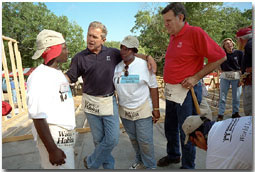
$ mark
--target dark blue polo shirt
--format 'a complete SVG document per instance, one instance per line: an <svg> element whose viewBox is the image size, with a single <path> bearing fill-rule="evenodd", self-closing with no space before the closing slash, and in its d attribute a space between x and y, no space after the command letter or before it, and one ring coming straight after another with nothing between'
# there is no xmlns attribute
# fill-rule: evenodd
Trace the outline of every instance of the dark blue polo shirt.
<svg viewBox="0 0 255 172"><path fill-rule="evenodd" d="M239 50L233 50L233 52L229 54L229 53L226 52L227 58L227 60L223 62L220 66L221 66L222 71L240 71L241 69L242 60L243 56L243 52Z"/></svg>
<svg viewBox="0 0 255 172"><path fill-rule="evenodd" d="M246 68L251 67L252 67L252 38L251 38L247 41L247 45L246 43L244 50L244 55L242 63L242 72L244 73L246 69Z"/></svg>
<svg viewBox="0 0 255 172"><path fill-rule="evenodd" d="M113 79L115 67L121 60L120 52L118 49L102 46L102 51L98 54L92 53L88 48L76 54L73 58L69 69L66 73L70 79L72 83L77 81L78 77L82 76L83 82L83 92L90 95L96 96L100 96L105 95L111 93L115 90L113 83Z"/></svg>

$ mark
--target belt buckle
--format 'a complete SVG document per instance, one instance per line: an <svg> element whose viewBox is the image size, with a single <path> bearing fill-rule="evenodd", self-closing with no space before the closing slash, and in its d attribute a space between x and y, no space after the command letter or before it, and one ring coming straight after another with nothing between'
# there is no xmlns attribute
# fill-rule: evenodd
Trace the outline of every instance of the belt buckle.
<svg viewBox="0 0 255 172"><path fill-rule="evenodd" d="M107 94L102 97L108 97L113 95L114 93L113 92L108 94Z"/></svg>

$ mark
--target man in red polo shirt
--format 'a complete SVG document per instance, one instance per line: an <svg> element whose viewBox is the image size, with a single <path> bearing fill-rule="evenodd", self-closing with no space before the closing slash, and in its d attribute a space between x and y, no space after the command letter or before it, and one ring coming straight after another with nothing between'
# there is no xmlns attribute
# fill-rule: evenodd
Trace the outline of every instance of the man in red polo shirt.
<svg viewBox="0 0 255 172"><path fill-rule="evenodd" d="M182 3L174 2L165 7L162 12L164 23L167 30L170 35L170 42L165 57L164 76L164 80L166 84L165 89L166 104L165 127L165 133L167 140L167 155L158 161L157 165L161 167L166 166L172 163L178 163L182 160L181 169L195 169L195 148L190 141L185 146L184 143L185 135L181 127L185 119L189 116L195 113L195 106L194 108L190 89L193 87L200 104L202 97L202 88L200 80L206 75L216 69L220 64L226 60L226 55L224 51L215 41L211 39L205 31L198 27L190 26L185 20L186 14L186 10ZM179 131L180 135L182 152L182 159L181 157L179 142ZM203 66L205 56L208 60L208 65Z"/></svg>

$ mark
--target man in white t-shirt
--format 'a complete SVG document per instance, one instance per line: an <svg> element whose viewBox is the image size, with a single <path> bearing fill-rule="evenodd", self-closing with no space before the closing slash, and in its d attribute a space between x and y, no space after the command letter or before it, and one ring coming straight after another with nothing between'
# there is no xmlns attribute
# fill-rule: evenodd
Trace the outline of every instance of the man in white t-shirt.
<svg viewBox="0 0 255 172"><path fill-rule="evenodd" d="M189 116L184 122L182 126L184 132L186 136L185 140L185 144L190 140L194 145L206 151L207 151L206 162L206 169L252 169L253 163L253 157L252 134L252 118L251 116L236 118L231 118L218 122L211 121L205 117L195 116Z"/></svg>
<svg viewBox="0 0 255 172"><path fill-rule="evenodd" d="M73 169L75 168L73 147L75 142L75 131L74 133L75 123L74 102L68 81L60 69L58 68L62 63L67 61L68 51L62 34L51 30L43 30L38 34L36 42L37 46L37 50L32 58L37 60L40 56L44 59L44 63L38 66L29 77L27 83L27 99L29 118L33 120L32 130L35 141L37 141L37 145L40 155L42 168L47 169Z"/></svg>

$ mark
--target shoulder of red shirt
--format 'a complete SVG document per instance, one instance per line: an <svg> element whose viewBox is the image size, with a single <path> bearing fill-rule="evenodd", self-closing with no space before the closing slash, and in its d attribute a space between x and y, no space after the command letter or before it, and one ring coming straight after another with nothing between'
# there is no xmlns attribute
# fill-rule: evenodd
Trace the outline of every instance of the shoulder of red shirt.
<svg viewBox="0 0 255 172"><path fill-rule="evenodd" d="M184 26L183 27L180 31L176 36L172 35L171 38L179 36L183 34L187 31L192 32L195 34L196 33L202 33L200 32L205 33L205 32L201 27L189 25L188 22L185 22Z"/></svg>

